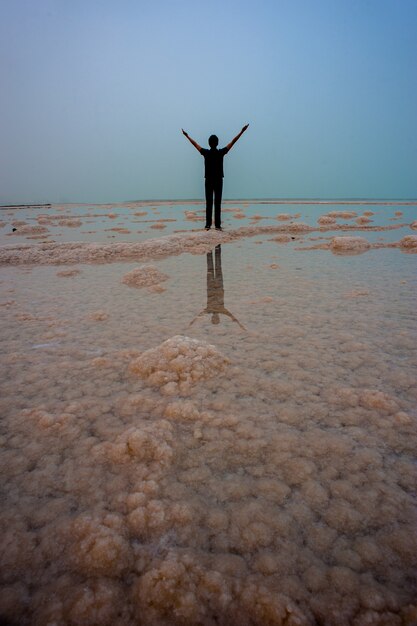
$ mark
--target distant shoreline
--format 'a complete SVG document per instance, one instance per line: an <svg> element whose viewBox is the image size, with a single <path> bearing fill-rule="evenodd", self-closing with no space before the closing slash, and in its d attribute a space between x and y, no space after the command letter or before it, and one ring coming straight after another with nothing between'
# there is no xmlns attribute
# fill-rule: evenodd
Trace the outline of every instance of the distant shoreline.
<svg viewBox="0 0 417 626"><path fill-rule="evenodd" d="M373 199L291 199L280 198L273 199L239 198L241 199L227 199L223 200L223 204L227 204L241 202L261 204L292 205L360 205L409 206L417 205L417 199L400 200L386 199L377 200ZM177 200L169 199L129 200L110 202L67 202L10 204L0 205L0 210L26 209L29 208L49 208L56 205L98 206L121 205L131 203L151 204L156 203L186 204L204 203L203 198L197 199L187 199Z"/></svg>

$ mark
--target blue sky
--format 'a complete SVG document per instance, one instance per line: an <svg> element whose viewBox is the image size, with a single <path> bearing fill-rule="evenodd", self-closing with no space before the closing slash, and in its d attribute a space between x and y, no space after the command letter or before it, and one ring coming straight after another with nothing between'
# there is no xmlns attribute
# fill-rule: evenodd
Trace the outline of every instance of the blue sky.
<svg viewBox="0 0 417 626"><path fill-rule="evenodd" d="M205 2L194 0L0 0L0 203L77 201L102 202L133 199L200 198L204 195L202 158L180 133L182 126L203 146L212 132L218 135L223 146L249 121L250 128L225 159L224 198L318 197L417 198L417 0L229 0Z"/></svg>

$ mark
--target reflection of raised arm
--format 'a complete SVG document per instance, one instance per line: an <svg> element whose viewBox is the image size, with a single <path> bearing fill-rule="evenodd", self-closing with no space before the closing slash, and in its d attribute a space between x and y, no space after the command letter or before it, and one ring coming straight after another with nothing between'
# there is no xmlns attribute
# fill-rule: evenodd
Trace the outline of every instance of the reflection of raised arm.
<svg viewBox="0 0 417 626"><path fill-rule="evenodd" d="M232 319L232 321L237 323L241 329L245 330L246 332L246 329L233 314L226 309L225 309L221 312L224 314L228 316Z"/></svg>
<svg viewBox="0 0 417 626"><path fill-rule="evenodd" d="M202 316L208 312L207 309L203 309L198 315L196 315L194 319L190 322L189 327L195 323L198 318Z"/></svg>
<svg viewBox="0 0 417 626"><path fill-rule="evenodd" d="M246 124L241 130L238 134L238 135L233 138L231 142L227 145L227 149L230 150L237 141L246 130L248 128L249 124Z"/></svg>
<svg viewBox="0 0 417 626"><path fill-rule="evenodd" d="M182 132L184 135L196 149L200 152L201 152L201 148L198 143L189 136L187 132L182 129Z"/></svg>

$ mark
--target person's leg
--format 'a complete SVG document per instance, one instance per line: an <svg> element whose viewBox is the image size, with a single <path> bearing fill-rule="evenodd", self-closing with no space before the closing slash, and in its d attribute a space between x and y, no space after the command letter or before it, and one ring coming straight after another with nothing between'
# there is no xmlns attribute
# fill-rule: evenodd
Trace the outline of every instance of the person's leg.
<svg viewBox="0 0 417 626"><path fill-rule="evenodd" d="M223 178L215 182L214 190L215 200L215 228L221 228L221 204L222 196Z"/></svg>
<svg viewBox="0 0 417 626"><path fill-rule="evenodd" d="M205 179L205 184L206 206L206 223L205 228L210 228L212 223L212 219L213 197L213 184L211 180Z"/></svg>

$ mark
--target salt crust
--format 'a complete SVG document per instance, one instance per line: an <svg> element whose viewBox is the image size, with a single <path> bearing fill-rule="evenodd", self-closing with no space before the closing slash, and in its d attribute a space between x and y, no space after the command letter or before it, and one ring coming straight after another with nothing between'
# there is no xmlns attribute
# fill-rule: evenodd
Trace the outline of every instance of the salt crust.
<svg viewBox="0 0 417 626"><path fill-rule="evenodd" d="M318 223L321 224L335 224L336 222L336 218L329 215L321 215L317 220Z"/></svg>
<svg viewBox="0 0 417 626"><path fill-rule="evenodd" d="M209 379L223 371L229 362L214 346L206 342L179 335L167 340L157 347L146 351L139 357L131 362L129 369L131 373L136 374L147 381L149 385L160 387L163 394L172 395L180 393L184 395L188 394L192 385L200 381Z"/></svg>
<svg viewBox="0 0 417 626"><path fill-rule="evenodd" d="M111 396L106 389L125 376L129 362L141 356L134 348L83 362L83 353L75 348L51 363L20 351L5 353L1 387L12 400L11 407L1 398L4 414L0 442L5 445L0 460L6 498L0 517L0 614L6 623L22 626L139 626L215 626L307 626L411 626L417 622L417 608L407 604L413 599L413 568L416 554L413 497L415 490L415 411L401 391L415 392L415 379L405 365L400 372L382 354L397 355L411 366L411 333L401 338L386 316L382 328L373 330L365 316L355 315L353 330L347 317L339 319L330 308L328 317L315 317L302 328L288 320L280 301L282 317L279 355L272 356L269 344L259 346L259 337L245 338L248 375L231 368L224 377L204 380L203 394L184 399L167 397L132 376L132 386ZM327 318L329 326L340 325L333 347L315 331ZM22 312L20 332L41 319ZM252 403L255 397L265 398L264 408ZM379 340L388 347L374 355ZM259 366L272 375L258 378Z"/></svg>
<svg viewBox="0 0 417 626"><path fill-rule="evenodd" d="M155 266L149 265L146 265L133 269L122 277L122 282L130 287L140 288L147 287L156 286L160 283L167 280L168 276L160 271Z"/></svg>
<svg viewBox="0 0 417 626"><path fill-rule="evenodd" d="M417 251L417 235L407 235L400 240L399 244L401 248L412 251Z"/></svg>
<svg viewBox="0 0 417 626"><path fill-rule="evenodd" d="M59 277L73 277L81 273L79 269L68 269L66 270L62 270L56 273L58 274L55 274Z"/></svg>
<svg viewBox="0 0 417 626"><path fill-rule="evenodd" d="M48 229L44 226L40 225L33 226L29 225L18 225L17 230L11 235L27 235L38 234L49 233Z"/></svg>
<svg viewBox="0 0 417 626"><path fill-rule="evenodd" d="M327 213L328 216L339 219L352 219L356 217L357 217L357 213L353 211L331 211Z"/></svg>
<svg viewBox="0 0 417 626"><path fill-rule="evenodd" d="M335 254L340 255L352 255L361 254L371 249L390 248L398 248L404 252L409 253L417 253L417 235L407 235L397 242L382 243L380 242L372 243L368 242L365 238L357 236L339 236L333 237L329 243L322 243L311 246L300 248L297 250L316 250L320 249L324 250L329 249Z"/></svg>
<svg viewBox="0 0 417 626"><path fill-rule="evenodd" d="M0 264L61 264L84 263L102 263L129 260L135 260L140 261L163 258L184 253L205 254L218 244L231 242L247 237L265 234L300 235L313 232L325 232L337 230L344 231L354 230L375 231L384 231L402 228L401 224L382 227L373 226L323 225L316 228L301 222L294 222L283 225L271 226L264 226L254 225L224 232L215 232L179 233L135 243L90 243L76 242L59 244L55 243L23 244L3 246L0 250ZM395 247L395 244L386 244L386 247Z"/></svg>
<svg viewBox="0 0 417 626"><path fill-rule="evenodd" d="M350 253L360 253L370 248L370 244L365 238L361 237L343 237L337 236L332 239L330 243L330 248L333 252L342 254L347 252Z"/></svg>

